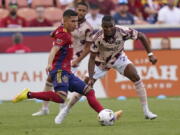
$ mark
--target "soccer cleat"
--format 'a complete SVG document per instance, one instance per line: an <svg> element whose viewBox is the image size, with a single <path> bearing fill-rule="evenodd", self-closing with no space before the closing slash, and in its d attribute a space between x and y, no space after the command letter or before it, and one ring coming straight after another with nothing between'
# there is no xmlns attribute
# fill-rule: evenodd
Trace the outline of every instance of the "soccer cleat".
<svg viewBox="0 0 180 135"><path fill-rule="evenodd" d="M118 111L117 111L113 114L115 114L115 120L117 120L122 116L123 112L124 111L120 110Z"/></svg>
<svg viewBox="0 0 180 135"><path fill-rule="evenodd" d="M29 88L25 88L22 92L17 95L12 101L15 103L19 102L28 98L28 96L27 95L30 90Z"/></svg>
<svg viewBox="0 0 180 135"><path fill-rule="evenodd" d="M64 119L67 115L69 112L69 110L67 106L63 108L62 108L58 115L55 117L55 124L61 124L62 123Z"/></svg>
<svg viewBox="0 0 180 135"><path fill-rule="evenodd" d="M46 109L41 109L41 110L37 112L32 114L32 116L39 116L48 115L49 113L49 109L48 108Z"/></svg>
<svg viewBox="0 0 180 135"><path fill-rule="evenodd" d="M158 116L157 115L152 113L153 112L147 112L145 115L145 119L148 119L152 120L157 118Z"/></svg>

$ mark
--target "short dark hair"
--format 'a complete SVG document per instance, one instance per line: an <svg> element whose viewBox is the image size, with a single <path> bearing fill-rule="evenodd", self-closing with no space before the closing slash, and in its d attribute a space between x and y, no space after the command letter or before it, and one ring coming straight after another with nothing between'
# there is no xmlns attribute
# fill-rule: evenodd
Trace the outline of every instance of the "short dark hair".
<svg viewBox="0 0 180 135"><path fill-rule="evenodd" d="M63 16L64 17L79 16L78 15L74 10L68 9L64 11Z"/></svg>
<svg viewBox="0 0 180 135"><path fill-rule="evenodd" d="M109 15L105 15L102 19L102 22L107 22L114 21L113 17Z"/></svg>
<svg viewBox="0 0 180 135"><path fill-rule="evenodd" d="M78 2L75 6L76 8L80 5L86 6L88 8L89 7L87 3L83 2Z"/></svg>

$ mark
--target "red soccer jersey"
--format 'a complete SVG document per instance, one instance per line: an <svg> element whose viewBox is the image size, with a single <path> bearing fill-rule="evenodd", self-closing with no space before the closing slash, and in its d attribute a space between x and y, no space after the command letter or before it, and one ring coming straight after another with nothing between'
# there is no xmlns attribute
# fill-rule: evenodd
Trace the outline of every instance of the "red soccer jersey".
<svg viewBox="0 0 180 135"><path fill-rule="evenodd" d="M18 44L14 45L6 50L6 53L26 53L31 52L30 48L29 48L26 46L22 44Z"/></svg>
<svg viewBox="0 0 180 135"><path fill-rule="evenodd" d="M34 19L30 22L30 26L33 27L39 27L52 26L52 24L49 20L45 19L43 20L45 21L40 22L36 20L38 19Z"/></svg>
<svg viewBox="0 0 180 135"><path fill-rule="evenodd" d="M60 50L57 52L53 61L53 69L61 69L66 71L71 72L71 62L73 54L73 49L71 45L72 43L71 34L66 31L66 29L63 29L65 28L61 26L59 27L52 33L53 39L54 37L53 46L57 46L60 47Z"/></svg>
<svg viewBox="0 0 180 135"><path fill-rule="evenodd" d="M17 18L10 17L12 16L8 16L2 20L1 23L2 27L14 28L21 27L25 27L26 25L27 24L25 19L21 17L17 16L15 17Z"/></svg>

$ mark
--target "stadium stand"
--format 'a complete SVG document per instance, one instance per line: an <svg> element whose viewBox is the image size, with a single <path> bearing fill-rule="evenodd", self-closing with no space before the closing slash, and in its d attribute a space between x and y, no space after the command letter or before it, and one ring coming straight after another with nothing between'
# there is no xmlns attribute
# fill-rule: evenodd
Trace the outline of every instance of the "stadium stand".
<svg viewBox="0 0 180 135"><path fill-rule="evenodd" d="M48 7L50 8L46 8L45 11L45 17L49 20L54 23L61 20L62 15L63 11L61 9L54 7Z"/></svg>
<svg viewBox="0 0 180 135"><path fill-rule="evenodd" d="M36 11L34 9L30 8L20 8L17 13L18 15L24 18L28 21L32 20L32 19L36 18Z"/></svg>
<svg viewBox="0 0 180 135"><path fill-rule="evenodd" d="M7 9L0 8L0 19L4 18L8 16L9 12Z"/></svg>
<svg viewBox="0 0 180 135"><path fill-rule="evenodd" d="M53 5L53 0L33 0L32 3L32 7L35 8L38 6L52 7Z"/></svg>

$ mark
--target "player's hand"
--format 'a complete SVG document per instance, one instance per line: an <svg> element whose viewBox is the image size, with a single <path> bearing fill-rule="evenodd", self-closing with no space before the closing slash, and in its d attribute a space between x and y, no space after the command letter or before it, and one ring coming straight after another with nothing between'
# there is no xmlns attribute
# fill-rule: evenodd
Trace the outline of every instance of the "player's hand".
<svg viewBox="0 0 180 135"><path fill-rule="evenodd" d="M52 69L52 65L47 65L46 70L47 75Z"/></svg>
<svg viewBox="0 0 180 135"><path fill-rule="evenodd" d="M76 60L75 59L72 63L72 67L78 67L79 66L79 62Z"/></svg>
<svg viewBox="0 0 180 135"><path fill-rule="evenodd" d="M150 55L152 56L149 56L149 60L152 64L156 64L157 63L157 59L154 55Z"/></svg>
<svg viewBox="0 0 180 135"><path fill-rule="evenodd" d="M93 78L89 78L88 84L91 88L92 87L94 83L94 79Z"/></svg>

